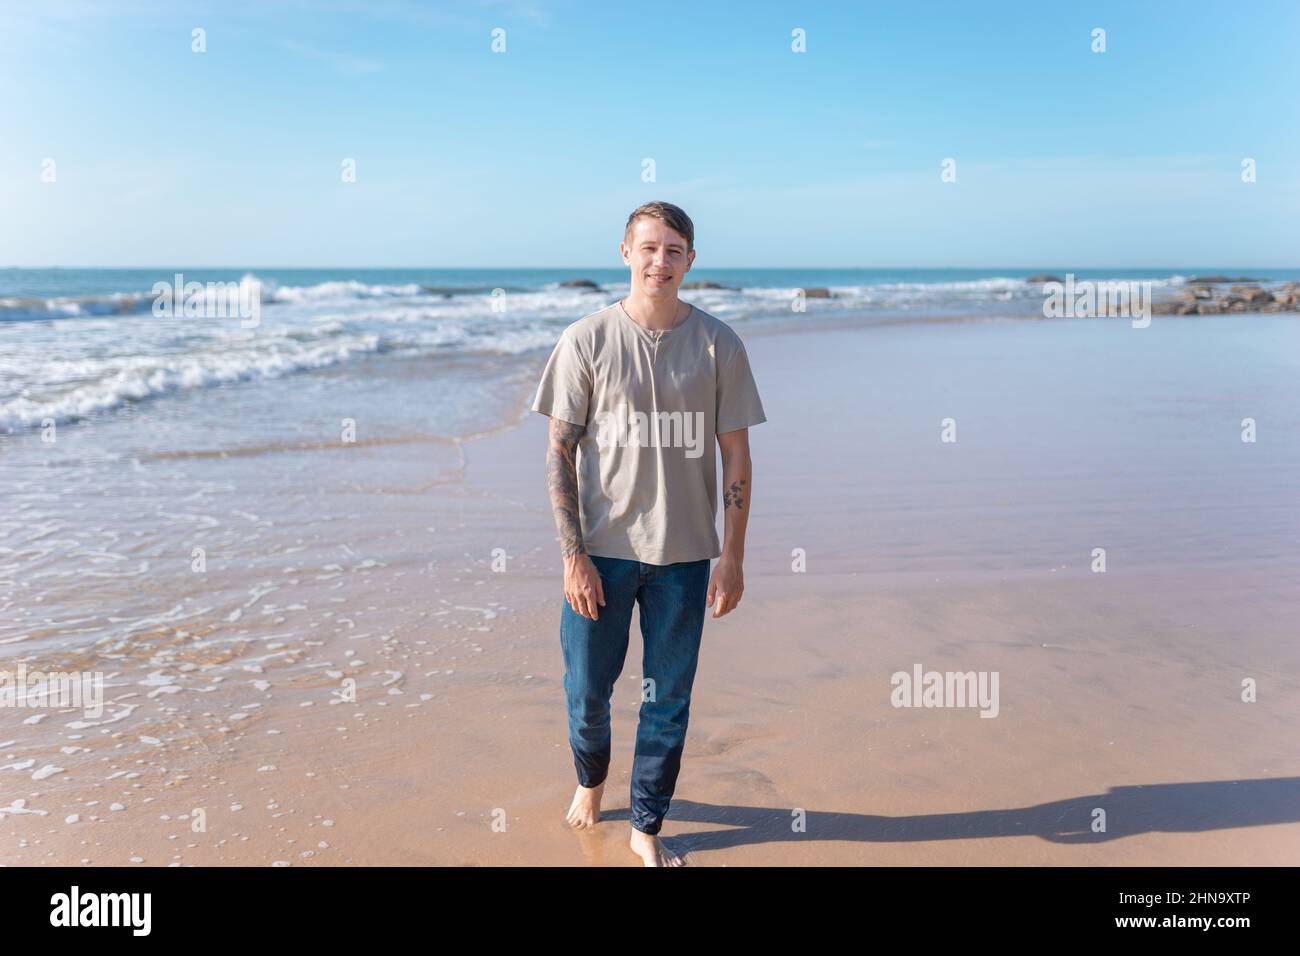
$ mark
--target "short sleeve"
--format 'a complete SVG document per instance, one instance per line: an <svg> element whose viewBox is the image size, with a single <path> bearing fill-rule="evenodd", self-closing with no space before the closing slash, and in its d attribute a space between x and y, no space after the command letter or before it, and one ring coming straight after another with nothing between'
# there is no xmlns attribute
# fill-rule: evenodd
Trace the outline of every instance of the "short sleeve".
<svg viewBox="0 0 1300 956"><path fill-rule="evenodd" d="M566 329L561 335L544 369L531 409L543 414L583 426L587 425L589 404L591 393L591 377L589 365L579 349L571 330Z"/></svg>
<svg viewBox="0 0 1300 956"><path fill-rule="evenodd" d="M767 421L743 343L737 340L735 349L729 360L719 370L717 384L716 432L720 434L760 424Z"/></svg>

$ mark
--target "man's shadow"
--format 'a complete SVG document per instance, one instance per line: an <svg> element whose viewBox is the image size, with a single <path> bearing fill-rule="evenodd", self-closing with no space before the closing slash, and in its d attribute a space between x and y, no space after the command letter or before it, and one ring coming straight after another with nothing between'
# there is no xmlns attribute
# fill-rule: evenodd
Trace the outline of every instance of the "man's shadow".
<svg viewBox="0 0 1300 956"><path fill-rule="evenodd" d="M794 808L707 805L674 798L665 821L720 824L721 829L685 833L663 838L664 844L677 852L725 849L750 844L817 841L896 842L1024 836L1036 836L1055 843L1096 844L1148 832L1202 832L1300 821L1300 777L1111 787L1106 793L1081 796L1030 807L893 817L841 812L803 811L803 833L795 825L799 818ZM1104 811L1104 831L1093 832L1098 809ZM626 817L626 811L615 811L610 817Z"/></svg>

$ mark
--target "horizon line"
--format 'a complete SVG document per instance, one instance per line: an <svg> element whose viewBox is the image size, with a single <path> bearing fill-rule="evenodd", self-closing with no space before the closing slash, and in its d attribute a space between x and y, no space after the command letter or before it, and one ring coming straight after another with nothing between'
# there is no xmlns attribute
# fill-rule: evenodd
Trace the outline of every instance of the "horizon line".
<svg viewBox="0 0 1300 956"><path fill-rule="evenodd" d="M206 270L268 270L359 271L363 270L416 271L563 271L626 270L627 266L533 266L499 265L488 266L368 265L250 265L246 264L196 265L14 265L0 266L0 271L31 270L72 270L145 271L197 269ZM1051 271L1054 267L1034 265L1004 265L936 266L911 264L907 265L756 266L716 265L692 267L691 271L704 270L793 271L853 271L916 270L949 271L966 270ZM1106 264L1102 265L1080 265L1055 267L1057 271L1073 269L1152 269L1165 269L1185 271L1205 271L1210 269L1242 271L1252 269L1283 270L1300 270L1300 265L1221 264L1204 266L1149 264L1125 265Z"/></svg>

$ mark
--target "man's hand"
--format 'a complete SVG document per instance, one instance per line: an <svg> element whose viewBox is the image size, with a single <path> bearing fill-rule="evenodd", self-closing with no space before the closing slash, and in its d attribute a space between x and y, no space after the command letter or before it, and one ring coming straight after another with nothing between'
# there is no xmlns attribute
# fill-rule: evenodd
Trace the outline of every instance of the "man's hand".
<svg viewBox="0 0 1300 956"><path fill-rule="evenodd" d="M731 559L724 555L719 561L712 572L707 595L707 605L713 606L716 596L717 602L713 616L716 619L728 613L737 606L743 593L743 573L740 561Z"/></svg>
<svg viewBox="0 0 1300 956"><path fill-rule="evenodd" d="M586 553L578 553L565 558L564 589L566 598L575 612L594 621L598 619L597 603L601 606L605 605L602 582L598 571Z"/></svg>

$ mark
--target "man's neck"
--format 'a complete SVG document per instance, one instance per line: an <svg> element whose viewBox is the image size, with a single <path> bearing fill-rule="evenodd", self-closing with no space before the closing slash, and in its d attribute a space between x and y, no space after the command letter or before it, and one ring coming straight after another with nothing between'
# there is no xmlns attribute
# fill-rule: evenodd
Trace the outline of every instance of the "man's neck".
<svg viewBox="0 0 1300 956"><path fill-rule="evenodd" d="M632 319L652 331L661 331L671 329L681 321L685 314L689 314L689 307L674 296L671 300L652 298L648 296L639 296L633 291L623 301L623 307Z"/></svg>

